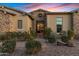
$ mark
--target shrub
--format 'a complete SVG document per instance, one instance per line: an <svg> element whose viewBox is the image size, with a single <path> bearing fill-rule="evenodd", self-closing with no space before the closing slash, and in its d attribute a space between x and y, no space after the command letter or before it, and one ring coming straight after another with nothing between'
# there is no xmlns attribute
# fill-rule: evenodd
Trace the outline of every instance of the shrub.
<svg viewBox="0 0 79 59"><path fill-rule="evenodd" d="M41 43L38 41L32 40L28 40L30 41L26 42L26 50L27 54L33 54L38 53L41 49Z"/></svg>
<svg viewBox="0 0 79 59"><path fill-rule="evenodd" d="M57 40L56 35L56 34L52 32L50 36L48 36L48 39L47 39L49 43L53 43L56 42L56 38Z"/></svg>
<svg viewBox="0 0 79 59"><path fill-rule="evenodd" d="M16 34L16 38L19 40L23 41L27 39L27 32L17 32Z"/></svg>
<svg viewBox="0 0 79 59"><path fill-rule="evenodd" d="M17 32L17 38L21 39L20 38L22 37L23 33L21 32Z"/></svg>
<svg viewBox="0 0 79 59"><path fill-rule="evenodd" d="M69 46L73 47L74 46L73 42L74 36L74 31L72 30L68 30L67 32L63 31L61 35L61 40L64 42Z"/></svg>
<svg viewBox="0 0 79 59"><path fill-rule="evenodd" d="M24 32L23 35L23 39L26 40L27 38L27 34L28 36L27 32Z"/></svg>
<svg viewBox="0 0 79 59"><path fill-rule="evenodd" d="M11 32L11 38L17 38L17 32Z"/></svg>
<svg viewBox="0 0 79 59"><path fill-rule="evenodd" d="M71 40L72 37L74 37L74 32L71 30L66 31L68 32L64 31L63 31L60 33L62 41L67 43L70 39Z"/></svg>
<svg viewBox="0 0 79 59"><path fill-rule="evenodd" d="M1 34L0 36L0 40L3 41L16 38L17 36L16 32L5 32L5 34Z"/></svg>
<svg viewBox="0 0 79 59"><path fill-rule="evenodd" d="M68 42L67 43L69 47L74 47L75 46L73 42L74 36L75 35L73 30L68 30Z"/></svg>
<svg viewBox="0 0 79 59"><path fill-rule="evenodd" d="M41 49L41 43L38 41L33 40L36 38L36 32L34 30L30 30L30 33L27 33L27 37L28 41L27 39L26 43L25 47L26 45L26 50L27 54L34 54L40 51Z"/></svg>
<svg viewBox="0 0 79 59"><path fill-rule="evenodd" d="M56 34L52 32L53 31L49 28L45 28L44 33L44 37L49 43L53 43L56 42L56 38L57 40L56 35Z"/></svg>
<svg viewBox="0 0 79 59"><path fill-rule="evenodd" d="M27 32L6 32L5 34L1 34L0 36L0 40L3 41L7 39L13 39L17 38L17 40L26 40L27 38Z"/></svg>
<svg viewBox="0 0 79 59"><path fill-rule="evenodd" d="M49 28L45 28L44 33L44 38L47 39L48 39L51 34L52 30Z"/></svg>
<svg viewBox="0 0 79 59"><path fill-rule="evenodd" d="M8 38L12 39L17 37L17 32L6 32L6 34L7 38Z"/></svg>
<svg viewBox="0 0 79 59"><path fill-rule="evenodd" d="M12 53L14 51L16 44L16 40L14 39L10 39L12 40L7 40L3 42L1 50L1 52L6 53Z"/></svg>
<svg viewBox="0 0 79 59"><path fill-rule="evenodd" d="M32 35L28 34L28 40L34 40L35 39Z"/></svg>
<svg viewBox="0 0 79 59"><path fill-rule="evenodd" d="M30 32L27 33L27 40L34 40L36 37L36 31L35 31L31 29Z"/></svg>
<svg viewBox="0 0 79 59"><path fill-rule="evenodd" d="M0 35L0 41L4 41L6 38L6 36L4 35Z"/></svg>
<svg viewBox="0 0 79 59"><path fill-rule="evenodd" d="M66 36L68 36L66 31L62 31L61 33L60 31L61 39L62 41L66 43L68 42L68 37Z"/></svg>
<svg viewBox="0 0 79 59"><path fill-rule="evenodd" d="M32 29L30 30L30 34L35 40L36 36L36 31Z"/></svg>
<svg viewBox="0 0 79 59"><path fill-rule="evenodd" d="M68 30L68 39L70 39L71 40L74 36L75 35L73 30Z"/></svg>

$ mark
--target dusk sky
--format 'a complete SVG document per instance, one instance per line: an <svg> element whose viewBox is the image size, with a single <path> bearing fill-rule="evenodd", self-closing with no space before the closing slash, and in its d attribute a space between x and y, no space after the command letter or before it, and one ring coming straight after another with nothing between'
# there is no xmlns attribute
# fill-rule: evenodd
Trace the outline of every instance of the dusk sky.
<svg viewBox="0 0 79 59"><path fill-rule="evenodd" d="M79 9L79 4L77 3L0 3L1 6L5 6L13 8L27 12L30 12L37 9L43 9L48 11L57 12L62 12L67 11L68 12L74 10Z"/></svg>

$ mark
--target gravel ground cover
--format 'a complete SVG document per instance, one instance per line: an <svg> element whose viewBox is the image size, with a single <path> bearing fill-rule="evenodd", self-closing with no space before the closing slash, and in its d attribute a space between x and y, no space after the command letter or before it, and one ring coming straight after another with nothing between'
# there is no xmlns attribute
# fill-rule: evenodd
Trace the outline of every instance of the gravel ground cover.
<svg viewBox="0 0 79 59"><path fill-rule="evenodd" d="M73 47L62 46L58 46L54 44L47 43L44 39L38 39L40 38L36 39L39 40L42 44L42 50L37 54L31 56L79 56L79 41L75 41L75 45L77 46ZM12 56L27 56L25 53L25 41L17 41L15 50L13 54L10 55Z"/></svg>

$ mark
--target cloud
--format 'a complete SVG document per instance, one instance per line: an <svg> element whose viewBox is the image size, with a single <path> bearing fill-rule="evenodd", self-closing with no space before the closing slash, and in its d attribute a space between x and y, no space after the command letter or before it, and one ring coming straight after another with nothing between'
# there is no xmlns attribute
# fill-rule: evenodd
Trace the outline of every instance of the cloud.
<svg viewBox="0 0 79 59"><path fill-rule="evenodd" d="M79 8L79 4L77 3L33 3L29 4L28 5L26 4L18 8L21 8L25 11L32 11L37 9L41 9L39 8L44 9L50 11L54 11L52 12L59 11L70 11L76 9L78 9Z"/></svg>

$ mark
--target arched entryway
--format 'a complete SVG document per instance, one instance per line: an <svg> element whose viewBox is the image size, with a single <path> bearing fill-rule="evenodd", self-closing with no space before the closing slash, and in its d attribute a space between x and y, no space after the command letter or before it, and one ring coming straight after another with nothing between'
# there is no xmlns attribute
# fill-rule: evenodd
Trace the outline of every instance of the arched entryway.
<svg viewBox="0 0 79 59"><path fill-rule="evenodd" d="M42 36L38 36L40 37L43 36L45 27L47 26L47 20L46 13L49 12L42 9L37 9L39 10L36 10L32 12L31 11L31 15L33 15L34 20L33 21L33 25L32 25L34 30L36 31L37 35L37 36L40 35Z"/></svg>
<svg viewBox="0 0 79 59"><path fill-rule="evenodd" d="M36 29L37 37L38 37L42 38L44 35L45 23L44 21L36 21Z"/></svg>

